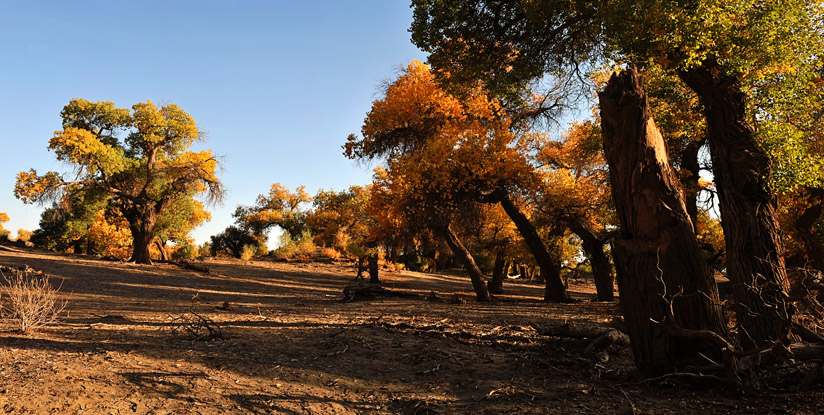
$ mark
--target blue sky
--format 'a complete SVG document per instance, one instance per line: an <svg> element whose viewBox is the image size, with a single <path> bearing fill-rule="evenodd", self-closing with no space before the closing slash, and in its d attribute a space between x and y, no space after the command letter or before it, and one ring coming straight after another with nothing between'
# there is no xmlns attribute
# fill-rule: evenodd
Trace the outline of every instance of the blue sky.
<svg viewBox="0 0 824 415"><path fill-rule="evenodd" d="M232 223L231 213L238 204L251 204L276 181L292 189L303 183L312 195L320 188L337 189L370 182L371 170L342 157L341 146L349 133L357 133L383 81L394 78L398 67L426 56L409 41L411 10L407 1L371 0L333 1L24 1L0 0L0 169L0 210L11 217L5 229L36 229L42 207L23 204L12 196L16 172L30 169L68 171L47 149L48 140L60 126L59 112L73 98L113 101L117 106L128 108L136 102L175 103L193 116L201 129L209 134L206 142L198 145L225 157L220 177L228 190L224 205L210 208L214 219L194 232L199 244Z"/></svg>

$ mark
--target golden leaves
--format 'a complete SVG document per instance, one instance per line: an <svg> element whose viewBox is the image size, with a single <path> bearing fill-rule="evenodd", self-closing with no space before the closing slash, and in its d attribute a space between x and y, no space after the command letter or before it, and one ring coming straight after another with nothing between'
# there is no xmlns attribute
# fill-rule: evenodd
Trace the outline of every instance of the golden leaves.
<svg viewBox="0 0 824 415"><path fill-rule="evenodd" d="M14 192L14 196L26 203L35 203L43 199L48 199L62 182L62 180L56 172L50 172L40 177L34 169L31 169L27 172L21 172L16 175L16 180Z"/></svg>
<svg viewBox="0 0 824 415"><path fill-rule="evenodd" d="M104 143L94 134L88 130L70 127L62 131L55 131L55 135L49 142L49 149L57 153L58 160L71 162L81 166L91 172L102 171L108 174L114 174L123 171L125 167L124 154L121 148L108 145Z"/></svg>

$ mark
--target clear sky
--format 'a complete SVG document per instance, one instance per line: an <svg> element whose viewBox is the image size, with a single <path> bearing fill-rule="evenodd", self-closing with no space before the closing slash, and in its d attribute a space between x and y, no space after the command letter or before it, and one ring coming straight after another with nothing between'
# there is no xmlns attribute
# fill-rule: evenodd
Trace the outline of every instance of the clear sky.
<svg viewBox="0 0 824 415"><path fill-rule="evenodd" d="M200 244L232 223L231 213L238 204L251 204L276 181L291 189L303 184L312 195L320 188L340 190L350 185L370 183L371 170L342 157L341 147L349 133L357 133L383 81L394 78L399 66L426 56L409 41L411 10L406 0L268 1L52 1L0 0L0 175L0 210L11 217L5 228L35 230L43 207L24 205L12 195L16 172L28 170L69 172L46 147L55 130L61 129L59 112L73 97L95 101L108 100L125 109L138 102L175 103L192 115L209 138L199 146L225 157L220 177L228 190L224 205L211 208L213 219L193 233Z"/></svg>

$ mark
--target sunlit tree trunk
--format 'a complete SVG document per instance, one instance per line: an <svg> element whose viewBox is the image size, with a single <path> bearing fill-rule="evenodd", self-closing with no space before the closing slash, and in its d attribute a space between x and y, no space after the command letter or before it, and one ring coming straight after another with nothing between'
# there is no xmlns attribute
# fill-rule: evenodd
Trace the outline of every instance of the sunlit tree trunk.
<svg viewBox="0 0 824 415"><path fill-rule="evenodd" d="M143 213L134 208L122 209L124 215L128 221L132 235L133 241L133 251L129 262L134 262L140 264L151 264L150 246L155 237L152 234L158 216L155 210L145 206Z"/></svg>
<svg viewBox="0 0 824 415"><path fill-rule="evenodd" d="M166 243L159 238L155 238L154 240L155 246L158 250L160 254L160 257L161 261L167 261L169 260L167 248L166 247Z"/></svg>
<svg viewBox="0 0 824 415"><path fill-rule="evenodd" d="M666 144L654 123L640 77L634 70L630 69L611 78L604 91L599 94L605 154L609 165L613 196L620 221L620 235L615 238L614 251L621 305L637 367L646 374L670 373L680 366L706 363L705 357L720 358L720 348L702 339L679 337L675 329L708 330L722 335L726 330L712 271L703 259L685 206L683 193L674 171L670 165Z"/></svg>
<svg viewBox="0 0 824 415"><path fill-rule="evenodd" d="M727 274L733 286L733 292L737 307L737 315L745 348L766 346L775 341L787 342L792 339L790 324L795 311L789 299L789 286L783 256L783 241L776 215L777 197L768 182L773 166L769 155L756 143L754 130L747 120L746 96L737 77L724 75L720 66L710 60L700 66L681 72L680 78L698 94L704 106L708 129L708 139L715 183L720 201L721 222L725 237L727 254Z"/></svg>

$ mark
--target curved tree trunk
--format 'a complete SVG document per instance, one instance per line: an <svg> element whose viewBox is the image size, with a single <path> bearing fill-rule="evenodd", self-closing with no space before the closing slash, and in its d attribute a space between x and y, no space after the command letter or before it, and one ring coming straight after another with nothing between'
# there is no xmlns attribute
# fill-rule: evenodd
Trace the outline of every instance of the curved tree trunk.
<svg viewBox="0 0 824 415"><path fill-rule="evenodd" d="M439 230L442 236L443 236L447 244L464 267L471 280L476 296L477 302L488 302L491 300L482 272L477 265L472 255L461 242L459 238L449 226Z"/></svg>
<svg viewBox="0 0 824 415"><path fill-rule="evenodd" d="M698 94L704 105L708 128L708 138L715 182L719 195L721 220L726 242L727 258L727 274L732 283L734 297L737 304L737 315L742 334L742 343L746 349L768 345L775 341L788 342L792 340L791 325L794 309L789 299L789 286L783 256L783 242L776 215L777 199L768 182L772 169L772 162L768 154L759 146L754 137L754 130L747 120L746 95L736 77L723 75L720 67L712 61L706 61L702 65L679 73L681 79Z"/></svg>
<svg viewBox="0 0 824 415"><path fill-rule="evenodd" d="M614 279L612 270L612 266L604 250L604 243L583 225L579 223L570 223L570 229L582 240L582 246L589 260L593 273L593 277L597 292L598 301L614 301Z"/></svg>
<svg viewBox="0 0 824 415"><path fill-rule="evenodd" d="M615 239L614 253L621 304L636 364L641 372L654 375L668 373L683 365L707 363L702 355L712 358L720 358L720 348L704 340L677 336L676 329L707 330L723 335L726 331L712 270L708 267L701 254L685 204L680 184L670 164L666 145L652 118L640 77L632 68L612 77L603 92L599 94L605 154L609 165L613 196L620 221L620 236Z"/></svg>
<svg viewBox="0 0 824 415"><path fill-rule="evenodd" d="M155 238L154 240L155 246L158 250L160 254L160 257L161 261L168 261L169 259L168 252L166 248L166 244L165 242L160 240L160 238Z"/></svg>
<svg viewBox="0 0 824 415"><path fill-rule="evenodd" d="M497 198L507 214L514 223L536 261L540 269L541 275L546 284L544 300L558 302L570 302L569 297L561 277L561 268L560 261L551 257L537 231L529 220L514 203L509 196L505 194L500 194Z"/></svg>

